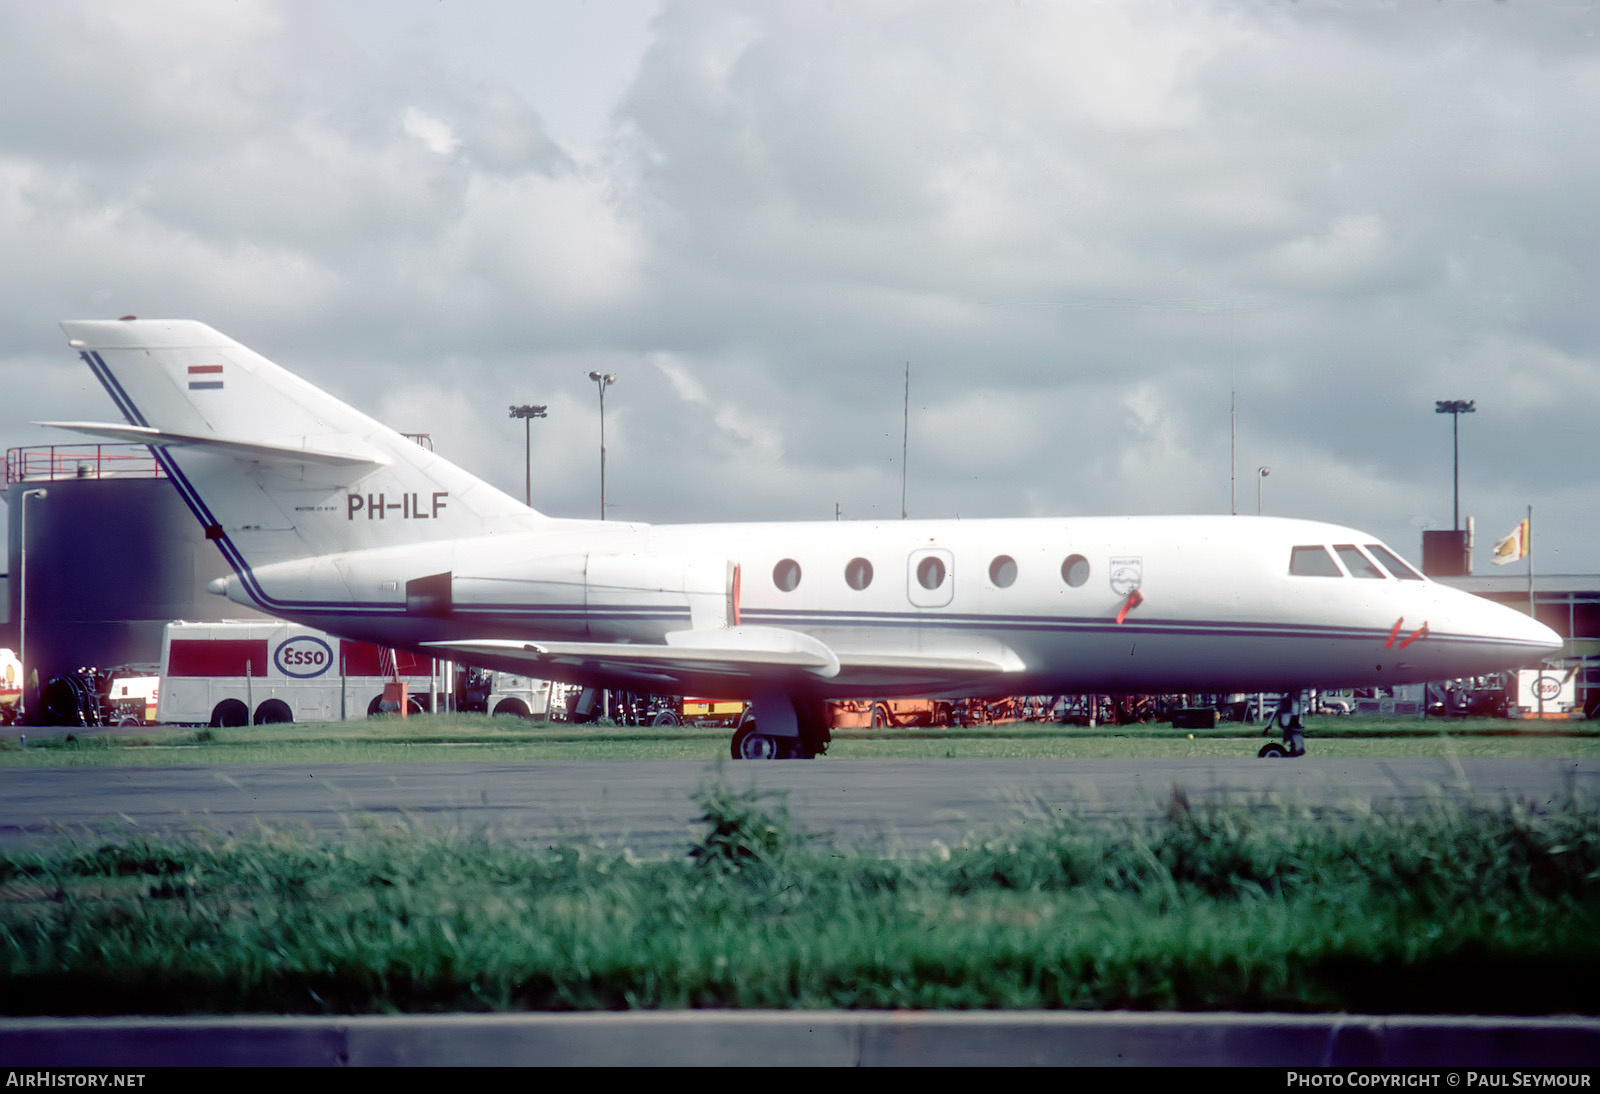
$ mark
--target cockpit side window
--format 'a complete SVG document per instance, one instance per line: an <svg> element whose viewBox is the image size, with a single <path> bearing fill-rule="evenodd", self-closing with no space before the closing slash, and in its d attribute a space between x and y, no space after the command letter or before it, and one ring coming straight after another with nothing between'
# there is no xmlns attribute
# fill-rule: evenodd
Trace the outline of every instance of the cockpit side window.
<svg viewBox="0 0 1600 1094"><path fill-rule="evenodd" d="M1319 576L1342 577L1343 575L1324 546L1319 545L1293 546L1289 573L1295 576Z"/></svg>
<svg viewBox="0 0 1600 1094"><path fill-rule="evenodd" d="M1385 579L1385 574L1353 544L1335 544L1334 549L1350 574L1354 577L1365 579Z"/></svg>
<svg viewBox="0 0 1600 1094"><path fill-rule="evenodd" d="M1367 544L1365 548L1397 578L1403 580L1423 580L1422 576L1390 550L1380 544Z"/></svg>

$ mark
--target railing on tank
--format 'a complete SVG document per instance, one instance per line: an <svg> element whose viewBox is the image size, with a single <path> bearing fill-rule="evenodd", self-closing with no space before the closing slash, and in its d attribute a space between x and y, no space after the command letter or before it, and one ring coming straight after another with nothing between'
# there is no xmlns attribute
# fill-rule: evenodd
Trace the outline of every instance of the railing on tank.
<svg viewBox="0 0 1600 1094"><path fill-rule="evenodd" d="M108 478L161 478L164 474L146 446L137 444L65 444L10 448L6 455L6 483Z"/></svg>

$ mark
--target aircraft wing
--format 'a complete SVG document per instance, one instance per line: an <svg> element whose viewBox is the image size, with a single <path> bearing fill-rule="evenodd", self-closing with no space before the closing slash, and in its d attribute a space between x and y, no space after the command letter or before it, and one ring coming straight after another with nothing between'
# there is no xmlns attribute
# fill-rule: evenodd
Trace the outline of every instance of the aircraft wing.
<svg viewBox="0 0 1600 1094"><path fill-rule="evenodd" d="M702 690L707 677L722 677L730 683L779 682L799 676L822 680L868 676L899 687L912 682L943 683L1019 671L1023 664L1014 656L896 654L877 652L840 655L814 637L786 628L747 626L668 633L665 644L593 642L539 642L510 639L488 639L426 643L429 647L465 657L478 656L520 663L528 675L537 676L555 666L601 674L608 673L647 677L658 685L694 681L690 690Z"/></svg>

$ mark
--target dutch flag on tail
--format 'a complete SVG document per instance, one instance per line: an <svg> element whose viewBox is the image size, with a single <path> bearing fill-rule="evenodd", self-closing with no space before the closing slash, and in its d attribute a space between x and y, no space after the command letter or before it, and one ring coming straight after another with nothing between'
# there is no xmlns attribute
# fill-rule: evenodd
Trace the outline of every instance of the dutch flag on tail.
<svg viewBox="0 0 1600 1094"><path fill-rule="evenodd" d="M189 390L224 390L224 382L222 378L224 367L220 364L189 365L187 369Z"/></svg>

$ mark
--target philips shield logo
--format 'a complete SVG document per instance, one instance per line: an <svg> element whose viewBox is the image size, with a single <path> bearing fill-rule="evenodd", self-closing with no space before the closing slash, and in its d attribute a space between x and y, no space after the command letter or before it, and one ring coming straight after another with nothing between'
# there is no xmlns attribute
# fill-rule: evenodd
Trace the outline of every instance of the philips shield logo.
<svg viewBox="0 0 1600 1094"><path fill-rule="evenodd" d="M302 636L285 641L278 646L274 654L274 663L279 672L288 677L309 678L323 675L333 666L333 656L330 646L319 638Z"/></svg>

